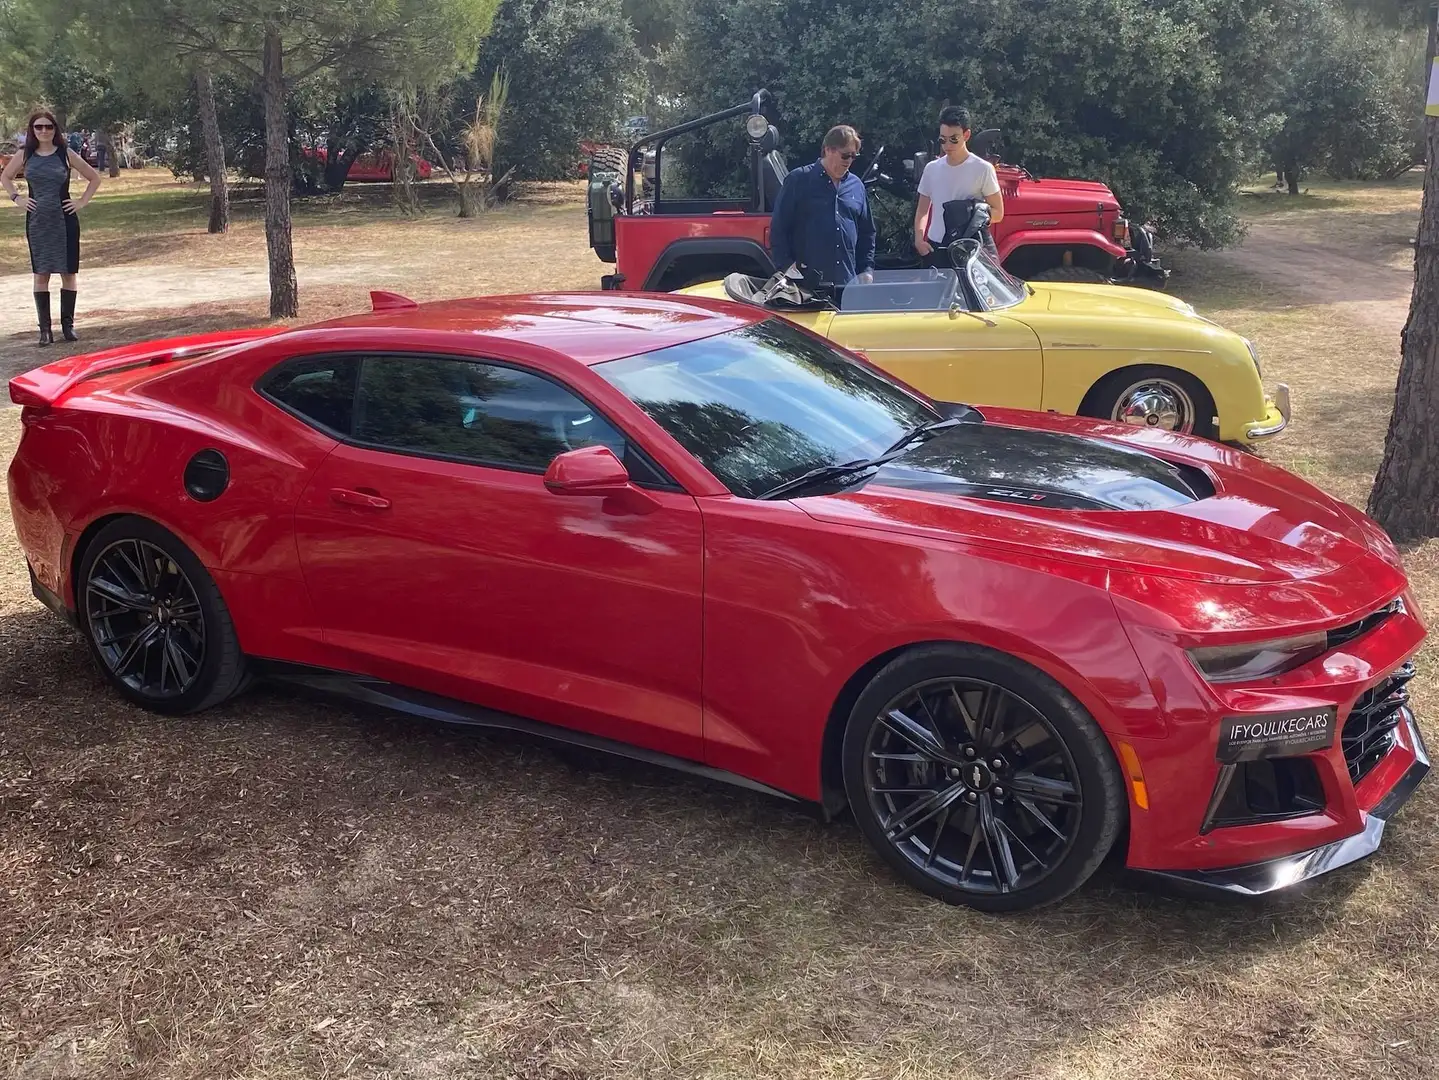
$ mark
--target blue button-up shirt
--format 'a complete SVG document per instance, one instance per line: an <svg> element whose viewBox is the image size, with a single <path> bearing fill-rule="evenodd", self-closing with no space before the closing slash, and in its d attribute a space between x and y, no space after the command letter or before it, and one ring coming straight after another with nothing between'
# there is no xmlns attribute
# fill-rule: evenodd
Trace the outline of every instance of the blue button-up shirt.
<svg viewBox="0 0 1439 1080"><path fill-rule="evenodd" d="M851 172L836 184L824 170L822 160L788 172L777 198L770 225L770 253L777 271L783 271L795 262L816 272L827 282L838 285L848 284L853 278L874 268L875 228L863 182Z"/></svg>

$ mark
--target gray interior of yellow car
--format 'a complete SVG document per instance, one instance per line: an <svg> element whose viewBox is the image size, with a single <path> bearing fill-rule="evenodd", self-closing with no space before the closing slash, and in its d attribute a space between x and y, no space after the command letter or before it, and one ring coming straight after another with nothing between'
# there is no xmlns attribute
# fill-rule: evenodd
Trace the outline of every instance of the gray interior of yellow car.
<svg viewBox="0 0 1439 1080"><path fill-rule="evenodd" d="M842 312L946 312L957 303L964 304L957 271L947 268L876 270L870 282L855 282L842 286L817 286L780 275L765 278L733 272L724 279L726 294L732 299L769 308L801 310L838 310Z"/></svg>

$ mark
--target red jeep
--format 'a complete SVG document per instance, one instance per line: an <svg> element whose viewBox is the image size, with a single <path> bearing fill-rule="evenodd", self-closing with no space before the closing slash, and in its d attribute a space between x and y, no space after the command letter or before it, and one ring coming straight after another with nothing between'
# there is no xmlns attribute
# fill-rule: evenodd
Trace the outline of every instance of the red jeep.
<svg viewBox="0 0 1439 1080"><path fill-rule="evenodd" d="M764 108L772 96L761 89L749 102L648 135L629 148L596 148L589 163L588 209L590 244L602 261L616 264L616 272L600 279L604 289L670 291L737 271L766 277L775 271L768 253L770 212L788 170L776 130ZM992 129L976 134L970 149L995 162L1005 201L1005 218L991 230L1004 267L1020 279L1163 284L1169 273L1154 255L1153 237L1146 227L1128 222L1109 187L1090 181L1035 178L1023 169L996 160L999 131ZM722 145L733 140L748 151L748 176L715 199L713 191L688 191L684 146L666 158L666 144L691 136ZM929 156L919 152L904 161L905 178L890 177L881 170L883 144L860 174L866 184L910 200L910 217L903 226L908 237L918 177ZM906 243L906 253L879 255L877 262L884 268L918 265L918 254ZM707 130L744 116L743 131ZM636 173L643 175L636 194Z"/></svg>

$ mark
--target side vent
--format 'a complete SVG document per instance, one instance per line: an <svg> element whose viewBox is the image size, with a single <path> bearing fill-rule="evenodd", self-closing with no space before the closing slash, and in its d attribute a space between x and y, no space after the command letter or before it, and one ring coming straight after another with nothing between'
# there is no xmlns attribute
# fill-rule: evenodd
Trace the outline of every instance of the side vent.
<svg viewBox="0 0 1439 1080"><path fill-rule="evenodd" d="M199 502L207 502L215 500L226 490L230 477L227 460L217 449L206 449L195 454L186 466L183 476L184 487L189 496Z"/></svg>

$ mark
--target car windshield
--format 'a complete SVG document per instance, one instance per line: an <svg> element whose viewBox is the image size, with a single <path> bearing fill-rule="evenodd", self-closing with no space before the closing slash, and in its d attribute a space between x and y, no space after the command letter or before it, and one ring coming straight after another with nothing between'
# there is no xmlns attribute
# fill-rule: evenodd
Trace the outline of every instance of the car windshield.
<svg viewBox="0 0 1439 1080"><path fill-rule="evenodd" d="M626 394L736 495L754 499L816 469L868 459L884 454L909 432L940 417L920 398L782 319L771 318L737 330L597 365L595 371Z"/></svg>
<svg viewBox="0 0 1439 1080"><path fill-rule="evenodd" d="M1025 298L1027 291L1024 283L1004 270L989 252L980 246L968 261L966 269L970 284L985 310L996 310L1014 306Z"/></svg>

